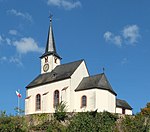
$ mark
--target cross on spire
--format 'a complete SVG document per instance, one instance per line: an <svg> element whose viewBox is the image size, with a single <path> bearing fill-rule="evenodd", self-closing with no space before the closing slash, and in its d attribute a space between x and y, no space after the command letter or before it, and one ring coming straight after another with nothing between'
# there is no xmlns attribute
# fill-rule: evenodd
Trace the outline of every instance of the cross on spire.
<svg viewBox="0 0 150 132"><path fill-rule="evenodd" d="M54 16L50 13L49 19L50 17L50 22L48 34L47 41L46 45L45 52L41 57L42 58L48 55L53 55L59 58L61 58L57 53L55 45L54 34L53 35L52 21L52 16Z"/></svg>
<svg viewBox="0 0 150 132"><path fill-rule="evenodd" d="M52 19L53 16L50 12L49 19L50 17L50 21L51 23Z"/></svg>
<svg viewBox="0 0 150 132"><path fill-rule="evenodd" d="M105 68L103 66L103 74L105 72Z"/></svg>

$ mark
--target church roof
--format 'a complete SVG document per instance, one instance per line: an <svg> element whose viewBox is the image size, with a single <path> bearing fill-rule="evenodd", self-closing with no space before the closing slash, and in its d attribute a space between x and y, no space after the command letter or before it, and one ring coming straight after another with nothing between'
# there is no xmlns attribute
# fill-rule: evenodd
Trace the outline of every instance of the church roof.
<svg viewBox="0 0 150 132"><path fill-rule="evenodd" d="M112 88L106 77L104 73L100 74L88 77L83 78L81 82L77 88L76 87L75 91L80 91L84 90L95 89L95 88L100 89L107 90L116 95L117 95L113 89Z"/></svg>
<svg viewBox="0 0 150 132"><path fill-rule="evenodd" d="M30 84L25 87L27 88L31 88L37 86L43 85L49 83L51 83L57 81L63 80L71 77L71 76L78 67L83 61L84 60L80 60L78 61L72 62L56 66L52 71L47 73L41 74L34 79Z"/></svg>
<svg viewBox="0 0 150 132"><path fill-rule="evenodd" d="M125 100L117 99L116 100L116 107L118 107L132 110L132 108Z"/></svg>
<svg viewBox="0 0 150 132"><path fill-rule="evenodd" d="M48 55L52 55L51 54L56 56L57 57L61 59L61 58L57 53L55 43L53 31L52 24L52 17L50 17L50 24L48 34L46 46L45 53L39 58L42 58Z"/></svg>

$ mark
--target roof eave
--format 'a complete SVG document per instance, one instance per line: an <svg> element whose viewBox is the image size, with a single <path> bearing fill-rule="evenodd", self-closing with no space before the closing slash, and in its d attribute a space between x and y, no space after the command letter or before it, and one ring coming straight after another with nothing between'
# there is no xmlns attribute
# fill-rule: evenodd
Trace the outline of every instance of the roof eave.
<svg viewBox="0 0 150 132"><path fill-rule="evenodd" d="M87 90L95 89L99 89L106 90L110 92L116 96L118 95L115 93L115 92L108 89L107 89L100 87L88 87L90 88L80 89L75 89L75 92Z"/></svg>
<svg viewBox="0 0 150 132"><path fill-rule="evenodd" d="M44 83L37 84L30 86L29 87L30 84L26 86L26 89L34 88L35 87L47 84L52 83L63 80L71 78L72 77L65 77L65 78L53 80L53 81L44 82Z"/></svg>
<svg viewBox="0 0 150 132"><path fill-rule="evenodd" d="M132 110L134 108L130 107L132 108L121 106L116 105L116 107L121 108Z"/></svg>
<svg viewBox="0 0 150 132"><path fill-rule="evenodd" d="M45 52L42 56L38 57L42 59L43 58L48 55L53 55L60 59L62 59L57 53L53 52Z"/></svg>

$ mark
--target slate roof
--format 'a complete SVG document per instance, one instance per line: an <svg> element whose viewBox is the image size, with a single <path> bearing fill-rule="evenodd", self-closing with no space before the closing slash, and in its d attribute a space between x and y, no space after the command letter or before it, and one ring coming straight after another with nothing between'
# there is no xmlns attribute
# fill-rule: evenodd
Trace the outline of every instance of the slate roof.
<svg viewBox="0 0 150 132"><path fill-rule="evenodd" d="M103 73L101 74L100 74L88 77L83 78L81 82L77 88L76 87L75 91L81 91L83 90L96 89L94 88L99 89L107 90L109 91L115 95L117 95L113 89L112 88L106 77L104 73Z"/></svg>
<svg viewBox="0 0 150 132"><path fill-rule="evenodd" d="M117 99L116 100L116 107L118 107L132 110L132 108L125 100Z"/></svg>
<svg viewBox="0 0 150 132"><path fill-rule="evenodd" d="M51 72L47 73L41 74L34 79L30 84L26 86L26 88L30 88L41 85L54 82L57 81L63 80L71 77L71 76L78 67L83 61L84 60L80 60L78 61L72 62L56 66Z"/></svg>

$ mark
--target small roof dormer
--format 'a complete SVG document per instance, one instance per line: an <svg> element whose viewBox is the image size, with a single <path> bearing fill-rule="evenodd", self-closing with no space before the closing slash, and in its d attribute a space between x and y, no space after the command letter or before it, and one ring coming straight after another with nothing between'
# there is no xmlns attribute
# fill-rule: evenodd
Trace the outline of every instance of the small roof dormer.
<svg viewBox="0 0 150 132"><path fill-rule="evenodd" d="M52 24L52 15L50 15L50 24L48 32L47 43L46 44L45 53L39 58L42 58L49 55L53 55L60 59L62 58L57 54L55 43L53 31Z"/></svg>

